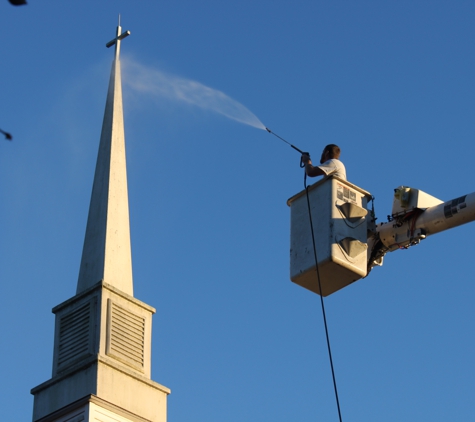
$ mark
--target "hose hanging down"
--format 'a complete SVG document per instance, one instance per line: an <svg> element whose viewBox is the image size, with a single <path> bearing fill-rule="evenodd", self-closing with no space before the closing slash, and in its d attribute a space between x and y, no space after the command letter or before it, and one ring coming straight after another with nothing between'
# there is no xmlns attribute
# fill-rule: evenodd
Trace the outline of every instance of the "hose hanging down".
<svg viewBox="0 0 475 422"><path fill-rule="evenodd" d="M321 304L327 345L333 382L336 401L339 418L339 421L342 422L342 419L335 375L334 369L327 322L324 304L323 295L320 294ZM312 239L316 271L317 279L320 293L322 291L318 262L313 224L307 184L307 174L305 170L304 175L304 185L306 194ZM284 142L303 155L311 156L308 152L304 152L281 137L273 132L268 128L266 126L266 130ZM300 167L304 169L305 165L301 158L300 163Z"/></svg>

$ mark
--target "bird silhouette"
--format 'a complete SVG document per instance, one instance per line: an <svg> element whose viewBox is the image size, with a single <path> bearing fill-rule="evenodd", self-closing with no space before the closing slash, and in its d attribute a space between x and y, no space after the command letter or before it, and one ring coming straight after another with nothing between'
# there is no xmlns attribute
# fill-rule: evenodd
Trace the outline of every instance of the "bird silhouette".
<svg viewBox="0 0 475 422"><path fill-rule="evenodd" d="M12 135L10 133L6 132L1 129L0 128L0 133L4 134L6 139L8 140L12 140Z"/></svg>
<svg viewBox="0 0 475 422"><path fill-rule="evenodd" d="M15 5L13 6L17 6L26 5L27 4L26 0L9 0L10 4Z"/></svg>

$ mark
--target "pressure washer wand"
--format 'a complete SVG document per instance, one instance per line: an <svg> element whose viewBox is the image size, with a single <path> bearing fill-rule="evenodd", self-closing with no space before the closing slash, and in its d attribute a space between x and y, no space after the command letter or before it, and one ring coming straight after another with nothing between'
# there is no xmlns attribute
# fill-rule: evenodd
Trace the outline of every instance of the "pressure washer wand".
<svg viewBox="0 0 475 422"><path fill-rule="evenodd" d="M281 137L274 133L268 128L266 127L265 129L270 133L277 137L297 151L303 155L308 155L306 156L310 157L310 155L308 152L304 152L302 151L298 148L291 144L287 141ZM306 166L301 157L300 163L300 167L303 168Z"/></svg>
<svg viewBox="0 0 475 422"><path fill-rule="evenodd" d="M302 151L298 148L293 145L281 137L270 130L270 129L266 127L265 129L270 133L274 135L275 136L280 139L287 144L300 153L303 154L309 155L309 153L308 152L304 152Z"/></svg>

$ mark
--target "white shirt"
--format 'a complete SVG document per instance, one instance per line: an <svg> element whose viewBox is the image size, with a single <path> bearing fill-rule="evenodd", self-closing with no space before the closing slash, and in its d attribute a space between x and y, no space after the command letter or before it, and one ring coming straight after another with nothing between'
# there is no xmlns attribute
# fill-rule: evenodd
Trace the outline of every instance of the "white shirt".
<svg viewBox="0 0 475 422"><path fill-rule="evenodd" d="M336 159L331 159L317 166L320 169L324 172L326 176L331 175L333 175L345 180L346 180L346 170L344 165L340 160Z"/></svg>

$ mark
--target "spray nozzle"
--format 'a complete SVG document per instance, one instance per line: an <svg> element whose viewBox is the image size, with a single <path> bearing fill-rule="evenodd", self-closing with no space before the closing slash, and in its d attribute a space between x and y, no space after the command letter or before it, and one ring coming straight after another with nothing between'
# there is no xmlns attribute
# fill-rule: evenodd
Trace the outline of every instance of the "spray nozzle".
<svg viewBox="0 0 475 422"><path fill-rule="evenodd" d="M270 129L266 127L265 129L270 133L272 133Z"/></svg>

